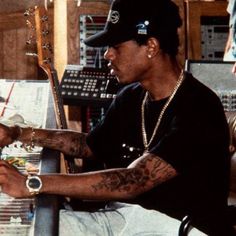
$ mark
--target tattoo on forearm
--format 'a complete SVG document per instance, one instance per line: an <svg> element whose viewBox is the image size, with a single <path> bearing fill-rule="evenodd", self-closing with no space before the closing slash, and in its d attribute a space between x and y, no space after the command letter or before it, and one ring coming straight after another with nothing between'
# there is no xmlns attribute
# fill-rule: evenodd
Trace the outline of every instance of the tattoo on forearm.
<svg viewBox="0 0 236 236"><path fill-rule="evenodd" d="M81 157L86 156L87 156L87 148L86 139L84 135L79 135L81 136L72 138L70 146L70 152L72 155L76 155Z"/></svg>
<svg viewBox="0 0 236 236"><path fill-rule="evenodd" d="M74 133L62 135L63 136L58 136L57 139L50 133L48 133L46 137L42 138L40 138L36 137L34 141L37 145L48 147L61 150L65 152L69 155L83 157L87 155L88 153L88 149L86 143L86 136L82 134L78 134Z"/></svg>
<svg viewBox="0 0 236 236"><path fill-rule="evenodd" d="M106 172L102 174L101 173L102 180L98 183L97 184L92 186L95 191L100 191L98 190L105 189L111 191L124 191L129 192L134 185L142 187L145 183L148 176L140 170L127 169L124 171L119 171Z"/></svg>
<svg viewBox="0 0 236 236"><path fill-rule="evenodd" d="M150 154L139 162L135 168L130 168L105 172L101 174L102 180L94 186L93 184L93 190L98 191L104 189L111 191L111 192L116 191L124 191L128 192L132 190L133 191L147 188L151 188L168 180L176 175L176 171L167 163L161 159L154 155Z"/></svg>

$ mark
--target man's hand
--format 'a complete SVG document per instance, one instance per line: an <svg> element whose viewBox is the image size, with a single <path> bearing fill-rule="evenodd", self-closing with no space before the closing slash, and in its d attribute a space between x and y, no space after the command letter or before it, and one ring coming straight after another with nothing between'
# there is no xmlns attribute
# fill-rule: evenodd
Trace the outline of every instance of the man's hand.
<svg viewBox="0 0 236 236"><path fill-rule="evenodd" d="M18 126L14 126L10 127L2 124L0 122L0 147L3 147L14 142L21 134L21 128Z"/></svg>
<svg viewBox="0 0 236 236"><path fill-rule="evenodd" d="M0 181L1 191L13 197L17 197L20 198L24 197L28 197L31 195L26 187L26 181L27 177L19 172L15 167L7 163L6 161L0 160Z"/></svg>

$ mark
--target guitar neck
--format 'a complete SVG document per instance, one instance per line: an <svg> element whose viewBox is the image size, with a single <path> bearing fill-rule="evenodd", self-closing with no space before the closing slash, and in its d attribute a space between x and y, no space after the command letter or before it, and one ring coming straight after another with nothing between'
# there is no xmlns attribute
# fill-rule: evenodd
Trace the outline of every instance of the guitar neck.
<svg viewBox="0 0 236 236"><path fill-rule="evenodd" d="M65 111L64 112L63 102L59 89L59 82L56 70L55 69L51 69L50 74L50 76L48 76L50 83L53 95L54 101L54 106L56 114L58 128L62 129L66 129L68 128L66 120Z"/></svg>
<svg viewBox="0 0 236 236"><path fill-rule="evenodd" d="M67 129L67 126L63 103L59 89L59 82L58 78L57 73L53 66L53 49L51 41L52 40L51 31L52 28L48 21L49 17L45 8L39 7L35 7L33 16L34 15L36 34L37 42L36 40L37 46L38 64L43 70L46 74L50 82L52 92L54 100L54 106L56 115L57 123L58 128Z"/></svg>

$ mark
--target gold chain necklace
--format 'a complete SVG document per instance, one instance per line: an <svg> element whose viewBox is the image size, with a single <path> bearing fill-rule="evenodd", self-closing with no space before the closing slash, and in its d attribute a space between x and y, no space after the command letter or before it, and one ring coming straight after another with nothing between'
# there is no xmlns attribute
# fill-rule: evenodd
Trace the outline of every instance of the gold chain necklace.
<svg viewBox="0 0 236 236"><path fill-rule="evenodd" d="M172 93L166 102L161 111L156 124L149 142L147 140L147 135L145 125L145 105L148 95L148 90L146 93L142 102L141 111L141 119L142 133L143 143L145 150L144 152L148 151L148 149L154 138L158 129L164 114L167 108L174 97L184 78L184 76L183 69L180 74L179 78L174 89Z"/></svg>

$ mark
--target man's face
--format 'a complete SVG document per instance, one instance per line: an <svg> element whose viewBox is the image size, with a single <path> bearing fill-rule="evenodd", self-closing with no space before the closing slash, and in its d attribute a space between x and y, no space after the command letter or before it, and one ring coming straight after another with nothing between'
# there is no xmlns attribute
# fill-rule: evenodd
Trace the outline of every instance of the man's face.
<svg viewBox="0 0 236 236"><path fill-rule="evenodd" d="M147 69L147 61L148 63L147 57L146 46L144 45L138 45L135 40L131 40L124 42L108 48L104 55L104 58L109 61L108 66L112 75L116 75L120 83L126 84L129 83L136 82L141 80L144 79L145 73Z"/></svg>

